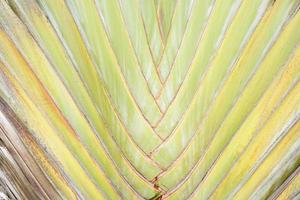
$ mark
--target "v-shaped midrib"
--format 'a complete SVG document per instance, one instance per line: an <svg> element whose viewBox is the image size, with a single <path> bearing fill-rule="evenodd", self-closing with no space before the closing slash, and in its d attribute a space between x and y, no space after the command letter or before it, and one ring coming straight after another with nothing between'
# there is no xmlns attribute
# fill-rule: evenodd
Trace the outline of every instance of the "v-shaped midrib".
<svg viewBox="0 0 300 200"><path fill-rule="evenodd" d="M216 32L216 21L218 18L221 9L225 9L221 5L220 1L217 1L214 10L213 10L208 23L205 29L197 50L195 57L188 73L183 81L179 86L177 83L177 89L172 86L172 82L170 80L170 87L168 86L171 91L165 90L165 93L161 96L160 103L167 105L167 109L157 125L156 130L161 136L163 139L167 138L172 131L180 120L181 117L194 97L197 90L197 88L201 86L200 81L205 78L205 74L211 69L207 67L212 61L208 58L215 57L216 51L215 53L216 48L211 48L215 45L216 39L220 36ZM229 26L231 22L230 18L233 16L229 17L226 24L221 23L218 26L221 32L222 26L226 31ZM214 36L212 44L208 44L208 39L212 36L211 32L213 32L215 36ZM223 12L224 15L228 17L228 12ZM205 58L205 63L204 60L203 55L207 55ZM209 46L211 50L207 53ZM225 22L226 17L222 18ZM217 45L220 46L221 42Z"/></svg>

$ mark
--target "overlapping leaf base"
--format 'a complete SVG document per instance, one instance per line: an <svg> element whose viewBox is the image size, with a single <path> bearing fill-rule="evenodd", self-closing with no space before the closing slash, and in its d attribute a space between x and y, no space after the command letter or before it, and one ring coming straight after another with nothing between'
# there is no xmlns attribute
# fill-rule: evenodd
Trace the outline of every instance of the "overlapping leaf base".
<svg viewBox="0 0 300 200"><path fill-rule="evenodd" d="M0 70L1 122L0 137L4 144L0 153L1 168L8 172L11 167L21 178L12 188L19 191L18 198L39 199L168 199L172 200L195 199L298 199L300 190L299 166L300 161L300 0L45 0L0 0ZM28 187L24 186L25 181L32 183Z"/></svg>

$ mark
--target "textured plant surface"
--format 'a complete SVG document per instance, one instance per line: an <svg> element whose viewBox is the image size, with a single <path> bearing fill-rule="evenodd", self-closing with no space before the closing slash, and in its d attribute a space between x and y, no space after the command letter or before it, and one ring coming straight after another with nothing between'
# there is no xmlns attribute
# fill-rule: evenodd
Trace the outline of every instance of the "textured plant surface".
<svg viewBox="0 0 300 200"><path fill-rule="evenodd" d="M0 199L114 199L166 199L175 200L196 199L300 199L300 23L299 0L0 0Z"/></svg>

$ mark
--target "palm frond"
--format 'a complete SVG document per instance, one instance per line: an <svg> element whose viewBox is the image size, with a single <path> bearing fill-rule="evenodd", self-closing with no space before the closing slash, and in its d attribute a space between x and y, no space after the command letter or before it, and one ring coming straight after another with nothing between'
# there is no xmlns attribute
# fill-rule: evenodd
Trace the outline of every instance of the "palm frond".
<svg viewBox="0 0 300 200"><path fill-rule="evenodd" d="M145 199L295 199L299 199L300 131L300 25L299 0L79 0L0 0L0 198L25 199Z"/></svg>

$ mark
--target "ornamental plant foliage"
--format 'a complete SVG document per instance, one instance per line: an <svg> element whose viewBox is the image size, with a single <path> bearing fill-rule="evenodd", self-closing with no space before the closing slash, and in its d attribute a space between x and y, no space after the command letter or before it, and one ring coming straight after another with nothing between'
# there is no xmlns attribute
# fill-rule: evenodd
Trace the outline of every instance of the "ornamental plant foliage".
<svg viewBox="0 0 300 200"><path fill-rule="evenodd" d="M61 199L114 200L157 199L179 200L232 199L300 199L300 11L300 0L0 0L0 199L56 200Z"/></svg>

